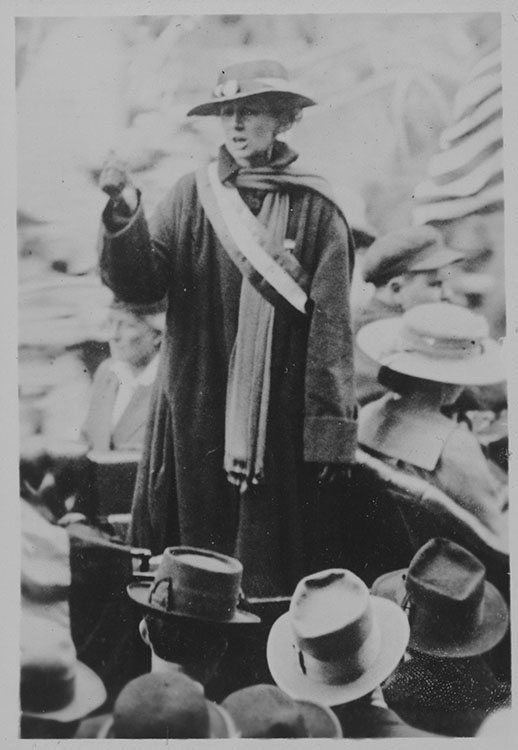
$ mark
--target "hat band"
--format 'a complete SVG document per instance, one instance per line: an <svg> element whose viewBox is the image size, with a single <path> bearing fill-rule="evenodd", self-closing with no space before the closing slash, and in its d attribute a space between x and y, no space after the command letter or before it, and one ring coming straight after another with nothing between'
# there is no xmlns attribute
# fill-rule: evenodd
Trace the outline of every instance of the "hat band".
<svg viewBox="0 0 518 750"><path fill-rule="evenodd" d="M246 93L249 88L250 84L255 85L259 85L268 87L273 90L278 90L287 84L287 80L279 77L255 78L245 82L241 82L236 79L229 79L224 82L219 82L213 91L214 98L220 98L233 97L240 93Z"/></svg>
<svg viewBox="0 0 518 750"><path fill-rule="evenodd" d="M484 620L485 612L485 603L483 599L475 605L454 606L450 601L450 606L439 607L435 604L429 608L418 604L410 597L409 620L414 631L433 639L439 643L463 642L479 630Z"/></svg>
<svg viewBox="0 0 518 750"><path fill-rule="evenodd" d="M354 652L347 656L340 655L340 659L324 661L312 656L307 651L298 650L300 669L308 678L316 682L330 685L347 684L354 681L363 675L374 663L379 653L381 642L381 635L377 624L373 623L369 636L365 640Z"/></svg>
<svg viewBox="0 0 518 750"><path fill-rule="evenodd" d="M149 603L171 613L177 612L192 616L196 616L224 621L231 619L237 605L237 595L226 596L220 591L212 592L183 586L174 588L172 578L164 578L156 581L150 593Z"/></svg>
<svg viewBox="0 0 518 750"><path fill-rule="evenodd" d="M408 328L401 331L399 339L396 343L396 349L390 354L398 354L402 352L413 353L419 353L432 356L431 357L455 360L467 360L479 357L484 351L484 347L482 341L478 341L466 338L462 339L449 339L423 335L411 329Z"/></svg>
<svg viewBox="0 0 518 750"><path fill-rule="evenodd" d="M67 676L47 674L35 670L32 676L27 673L31 670L27 670L26 679L22 680L20 687L20 696L22 711L38 713L52 712L60 710L68 706L74 700L76 679L74 673Z"/></svg>

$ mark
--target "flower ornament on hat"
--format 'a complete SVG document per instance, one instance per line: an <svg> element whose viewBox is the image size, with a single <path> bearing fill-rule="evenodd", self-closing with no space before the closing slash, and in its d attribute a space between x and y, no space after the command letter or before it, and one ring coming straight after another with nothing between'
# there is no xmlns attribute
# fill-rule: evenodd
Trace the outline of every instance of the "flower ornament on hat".
<svg viewBox="0 0 518 750"><path fill-rule="evenodd" d="M211 100L205 102L192 108L186 115L208 116L220 114L221 105L248 97L260 95L275 95L291 106L302 108L314 105L314 101L296 90L289 82L287 70L278 61L268 60L260 60L233 64L220 71L217 84L213 90Z"/></svg>
<svg viewBox="0 0 518 750"><path fill-rule="evenodd" d="M270 671L277 685L294 698L314 700L329 706L350 702L371 692L395 669L406 648L409 635L409 626L402 610L387 600L370 596L368 588L353 572L343 569L330 569L306 577L299 582L292 598L289 611L275 622L269 634L267 646L267 659Z"/></svg>
<svg viewBox="0 0 518 750"><path fill-rule="evenodd" d="M385 574L375 581L371 590L374 595L386 597L408 611L411 629L409 648L422 653L440 657L459 658L475 656L491 650L506 634L509 623L508 608L501 594L486 578L486 568L472 553L449 539L433 538L418 550L407 569L402 569Z"/></svg>
<svg viewBox="0 0 518 750"><path fill-rule="evenodd" d="M251 624L261 622L259 617L238 607L241 592L242 564L235 558L207 550L190 547L169 547L164 551L152 581L136 581L129 584L127 588L128 596L145 610L166 616L198 619L222 625Z"/></svg>
<svg viewBox="0 0 518 750"><path fill-rule="evenodd" d="M465 308L450 303L442 302L416 306L405 312L403 316L374 321L361 328L357 335L357 342L360 349L376 362L397 372L425 380L458 385L485 385L506 380L500 345L489 337L489 327L485 318Z"/></svg>

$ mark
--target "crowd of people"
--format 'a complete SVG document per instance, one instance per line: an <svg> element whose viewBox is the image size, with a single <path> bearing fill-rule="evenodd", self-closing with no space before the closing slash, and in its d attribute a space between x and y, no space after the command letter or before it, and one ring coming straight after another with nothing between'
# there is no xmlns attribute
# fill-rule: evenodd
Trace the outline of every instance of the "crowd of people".
<svg viewBox="0 0 518 750"><path fill-rule="evenodd" d="M83 452L22 462L22 592L21 737L30 738L432 737L477 735L491 714L506 721L510 708L508 494L505 451L492 451L474 430L477 413L502 414L507 407L503 358L486 319L456 295L454 280L465 255L447 244L438 228L428 223L361 240L368 246L355 258L354 229L328 183L280 137L315 102L292 87L284 67L265 60L231 65L222 70L211 96L187 114L221 119L224 141L216 160L181 178L147 221L143 196L120 161L110 156L99 180L109 200L101 218L100 274L115 296L110 309L110 356L95 374L90 411L83 429ZM132 648L146 650L124 685L103 686L102 674L80 660L69 601L75 582L70 570L71 528L78 523L93 527L101 543L120 545L133 559L131 576L121 575ZM397 503L382 514L387 558L380 557L374 581L348 548L345 534L354 500L375 525L361 473L362 455L395 471L403 484L417 478L444 497L440 535L432 527L424 541L409 528L405 548L386 518L400 518ZM84 458L93 452L135 453L139 464L126 537L101 526ZM357 307L350 304L354 262L373 293ZM368 558L370 540L356 511L354 526ZM403 549L411 550L402 570L390 567Z"/></svg>

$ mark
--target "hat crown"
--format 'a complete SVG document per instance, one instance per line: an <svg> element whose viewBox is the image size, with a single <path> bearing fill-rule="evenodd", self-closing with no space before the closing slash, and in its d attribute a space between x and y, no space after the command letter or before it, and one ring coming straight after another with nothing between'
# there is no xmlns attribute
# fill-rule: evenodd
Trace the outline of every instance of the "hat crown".
<svg viewBox="0 0 518 750"><path fill-rule="evenodd" d="M218 77L217 84L223 84L234 80L240 83L266 78L267 79L279 79L288 80L288 73L285 67L279 62L272 60L259 60L257 61L249 61L232 64L221 70Z"/></svg>
<svg viewBox="0 0 518 750"><path fill-rule="evenodd" d="M243 738L266 738L309 737L303 716L296 702L277 686L263 684L257 684L239 690L226 697L222 704L233 718Z"/></svg>
<svg viewBox="0 0 518 750"><path fill-rule="evenodd" d="M238 560L219 553L190 547L171 547L164 550L160 564L155 574L149 597L149 604L165 612L173 612L184 615L223 622L231 619L235 613L239 596L242 572L242 565Z"/></svg>

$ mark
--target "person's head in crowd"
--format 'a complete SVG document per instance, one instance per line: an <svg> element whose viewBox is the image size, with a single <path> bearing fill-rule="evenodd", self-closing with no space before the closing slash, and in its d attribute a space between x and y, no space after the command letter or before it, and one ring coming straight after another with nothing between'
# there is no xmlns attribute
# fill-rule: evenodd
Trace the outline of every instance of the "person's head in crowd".
<svg viewBox="0 0 518 750"><path fill-rule="evenodd" d="M220 118L225 138L225 147L238 165L247 167L262 166L270 159L276 138L290 129L294 123L301 119L303 108L314 105L314 101L298 92L289 82L287 70L279 62L271 60L255 60L228 65L221 71L210 99L192 108L186 115L191 116L216 116Z"/></svg>
<svg viewBox="0 0 518 750"><path fill-rule="evenodd" d="M110 738L125 739L225 739L239 736L231 717L224 709L205 699L200 685L183 674L150 673L133 679L123 689L115 702L111 726L106 728L106 736Z"/></svg>
<svg viewBox="0 0 518 750"><path fill-rule="evenodd" d="M430 540L417 551L407 568L386 573L376 580L371 589L373 595L383 597L401 607L408 615L410 627L409 651L433 657L454 659L479 656L492 650L506 635L509 624L508 607L502 595L494 585L486 579L486 568L476 556L463 547L449 539L437 537Z"/></svg>
<svg viewBox="0 0 518 750"><path fill-rule="evenodd" d="M363 256L362 273L364 281L374 285L374 296L384 302L396 312L403 312L416 305L441 301L449 298L447 278L451 265L463 259L463 254L445 246L440 231L431 226L425 225L417 227L411 227L386 234L373 242Z"/></svg>
<svg viewBox="0 0 518 750"><path fill-rule="evenodd" d="M329 569L303 578L296 587L288 611L273 624L267 641L267 658L269 669L276 684L293 698L314 701L333 707L353 702L371 695L392 672L404 654L409 638L408 621L402 610L392 602L380 597L372 596L364 582L352 572L344 569Z"/></svg>
<svg viewBox="0 0 518 750"><path fill-rule="evenodd" d="M357 342L360 349L381 366L378 376L380 383L390 390L403 396L425 399L439 408L454 403L465 386L487 385L505 381L505 373L499 345L489 337L488 323L483 317L465 308L445 302L415 306L401 316L375 321L364 326L357 334Z"/></svg>
<svg viewBox="0 0 518 750"><path fill-rule="evenodd" d="M109 344L111 358L127 363L136 373L145 368L157 353L159 349L165 325L165 311L164 302L148 304L130 304L115 298L110 306L106 322L106 328Z"/></svg>
<svg viewBox="0 0 518 750"><path fill-rule="evenodd" d="M100 678L84 664L77 660L76 651L67 625L56 618L48 619L42 611L41 616L22 612L21 627L21 672L20 676L21 734L22 739L64 739L73 737L81 720L102 705L106 699L106 691Z"/></svg>
<svg viewBox="0 0 518 750"><path fill-rule="evenodd" d="M257 684L238 690L226 697L222 704L231 716L243 738L338 738L343 735L337 718L328 707L311 701L298 701L293 699L276 686L265 684Z"/></svg>
<svg viewBox="0 0 518 750"><path fill-rule="evenodd" d="M127 589L131 599L139 605L144 616L140 626L141 636L152 652L152 672L181 670L204 686L215 672L226 651L229 634L236 626L258 623L260 618L238 607L243 566L237 559L211 551L188 547L171 547L165 549L152 580L132 582Z"/></svg>

